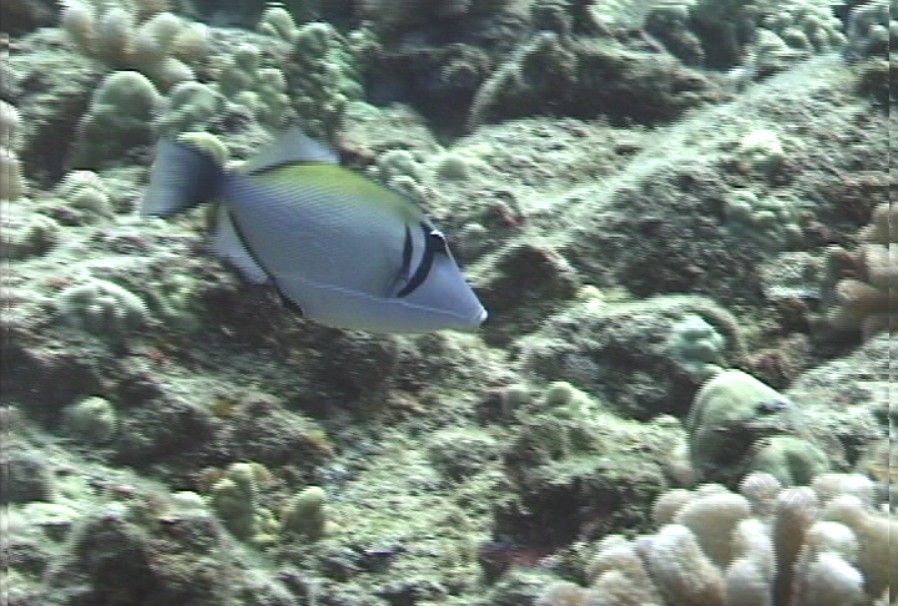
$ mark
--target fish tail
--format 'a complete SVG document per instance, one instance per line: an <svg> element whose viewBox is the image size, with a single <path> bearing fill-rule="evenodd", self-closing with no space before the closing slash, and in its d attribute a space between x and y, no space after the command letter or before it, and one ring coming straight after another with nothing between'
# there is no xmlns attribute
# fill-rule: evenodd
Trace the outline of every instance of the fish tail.
<svg viewBox="0 0 898 606"><path fill-rule="evenodd" d="M218 197L221 193L225 179L225 171L212 155L201 149L175 140L165 138L160 140L148 187L139 212L145 216L169 216L189 209L205 201Z"/></svg>

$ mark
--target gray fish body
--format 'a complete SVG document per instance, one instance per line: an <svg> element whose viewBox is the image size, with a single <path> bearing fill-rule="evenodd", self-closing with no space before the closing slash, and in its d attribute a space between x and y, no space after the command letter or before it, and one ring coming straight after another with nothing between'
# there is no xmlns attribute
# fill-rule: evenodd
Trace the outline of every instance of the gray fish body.
<svg viewBox="0 0 898 606"><path fill-rule="evenodd" d="M236 265L250 281L274 283L284 297L299 306L305 317L331 326L381 332L427 332L440 329L475 330L487 315L450 254L444 240L414 204L403 197L337 165L332 152L293 129L239 172L222 172L204 188L215 193L223 202L213 243L216 252ZM183 175L188 168L195 174L209 175L208 155L174 142L163 142L144 205L145 214L171 214L196 203L203 188Z"/></svg>

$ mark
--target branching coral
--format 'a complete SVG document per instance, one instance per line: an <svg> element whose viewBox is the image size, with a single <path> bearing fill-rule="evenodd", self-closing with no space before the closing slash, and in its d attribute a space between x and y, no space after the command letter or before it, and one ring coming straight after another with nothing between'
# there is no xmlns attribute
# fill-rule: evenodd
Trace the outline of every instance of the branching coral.
<svg viewBox="0 0 898 606"><path fill-rule="evenodd" d="M898 573L898 545L890 540L898 524L875 506L873 485L865 476L840 474L819 475L811 487L784 488L770 475L756 472L744 479L737 494L711 483L690 491L680 489L667 492L655 502L653 516L659 532L629 540L617 535L604 538L585 570L588 588L564 581L549 586L537 602L538 606L648 606L856 606L880 600L887 605L892 580Z"/></svg>
<svg viewBox="0 0 898 606"><path fill-rule="evenodd" d="M883 202L874 209L871 223L860 232L861 245L855 250L850 252L840 247L833 247L828 250L826 259L827 273L823 291L834 300L826 315L827 322L836 329L845 332L860 332L865 339L877 333L891 330L898 317L898 239L898 207Z"/></svg>
<svg viewBox="0 0 898 606"><path fill-rule="evenodd" d="M208 30L203 24L190 23L171 13L164 11L166 3L144 0L133 5L118 3L114 6L82 0L67 0L61 18L61 25L73 41L84 53L97 58L113 67L136 69L153 80L160 88L167 89L178 82L195 79L195 74L190 65L204 57L207 51Z"/></svg>
<svg viewBox="0 0 898 606"><path fill-rule="evenodd" d="M162 99L153 83L137 71L119 71L109 75L94 93L88 110L79 123L72 163L76 168L97 168L107 162L120 159L123 152L138 145L149 143L152 135L151 124Z"/></svg>
<svg viewBox="0 0 898 606"><path fill-rule="evenodd" d="M292 107L312 135L330 140L334 140L345 110L345 105L349 100L360 98L362 94L355 71L354 58L344 37L329 24L316 22L299 27L292 39L292 48L285 71Z"/></svg>
<svg viewBox="0 0 898 606"><path fill-rule="evenodd" d="M287 83L283 72L278 68L262 66L261 52L255 45L246 44L240 46L222 63L218 76L218 89L222 95L233 102L248 108L261 124L275 131L279 130L289 118L289 99L286 93Z"/></svg>

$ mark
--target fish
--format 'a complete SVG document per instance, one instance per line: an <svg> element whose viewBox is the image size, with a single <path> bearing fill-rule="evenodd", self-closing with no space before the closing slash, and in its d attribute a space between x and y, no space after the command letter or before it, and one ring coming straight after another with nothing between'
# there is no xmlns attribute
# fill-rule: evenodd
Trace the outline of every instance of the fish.
<svg viewBox="0 0 898 606"><path fill-rule="evenodd" d="M446 237L411 199L343 166L335 150L305 134L299 126L292 126L236 169L225 168L215 154L187 137L161 137L140 210L142 216L170 217L206 202L219 202L210 244L214 252L235 266L249 283L273 284L283 299L309 320L332 327L382 333L422 333L443 330L475 332L487 318L487 313L450 252Z"/></svg>

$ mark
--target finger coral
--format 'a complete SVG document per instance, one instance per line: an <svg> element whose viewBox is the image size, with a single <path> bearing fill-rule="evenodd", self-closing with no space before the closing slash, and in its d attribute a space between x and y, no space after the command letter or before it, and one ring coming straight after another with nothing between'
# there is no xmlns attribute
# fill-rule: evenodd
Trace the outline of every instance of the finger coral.
<svg viewBox="0 0 898 606"><path fill-rule="evenodd" d="M828 294L833 302L826 315L827 322L839 332L859 332L865 340L880 332L889 331L898 319L898 249L898 230L893 226L898 225L898 208L886 202L877 206L873 211L871 223L860 232L861 245L853 252L837 247L828 249L826 260L827 274L824 285L824 292Z"/></svg>
<svg viewBox="0 0 898 606"><path fill-rule="evenodd" d="M152 131L151 127L154 116L163 100L153 83L137 71L119 71L111 74L104 80L94 94L87 112L80 120L72 163L75 168L98 168L115 159L120 159L122 154L133 147L150 142Z"/></svg>
<svg viewBox="0 0 898 606"><path fill-rule="evenodd" d="M657 533L630 540L614 535L604 538L583 572L588 584L585 588L563 580L548 586L537 603L541 606L582 605L629 606L858 606L879 600L885 605L898 569L898 546L890 541L890 533L898 532L898 524L876 506L870 481L861 475L827 474L817 477L811 487L783 488L771 475L758 473L745 478L736 494L718 485L703 485L692 491L677 490L662 494L655 507L655 522L661 526Z"/></svg>
<svg viewBox="0 0 898 606"><path fill-rule="evenodd" d="M113 67L135 69L152 79L155 84L166 90L179 82L196 79L194 72L190 65L206 55L208 31L204 24L190 23L169 12L164 12L164 3L144 0L132 6L128 4L114 6L82 0L67 0L61 16L61 26L79 49L86 54L99 59Z"/></svg>

